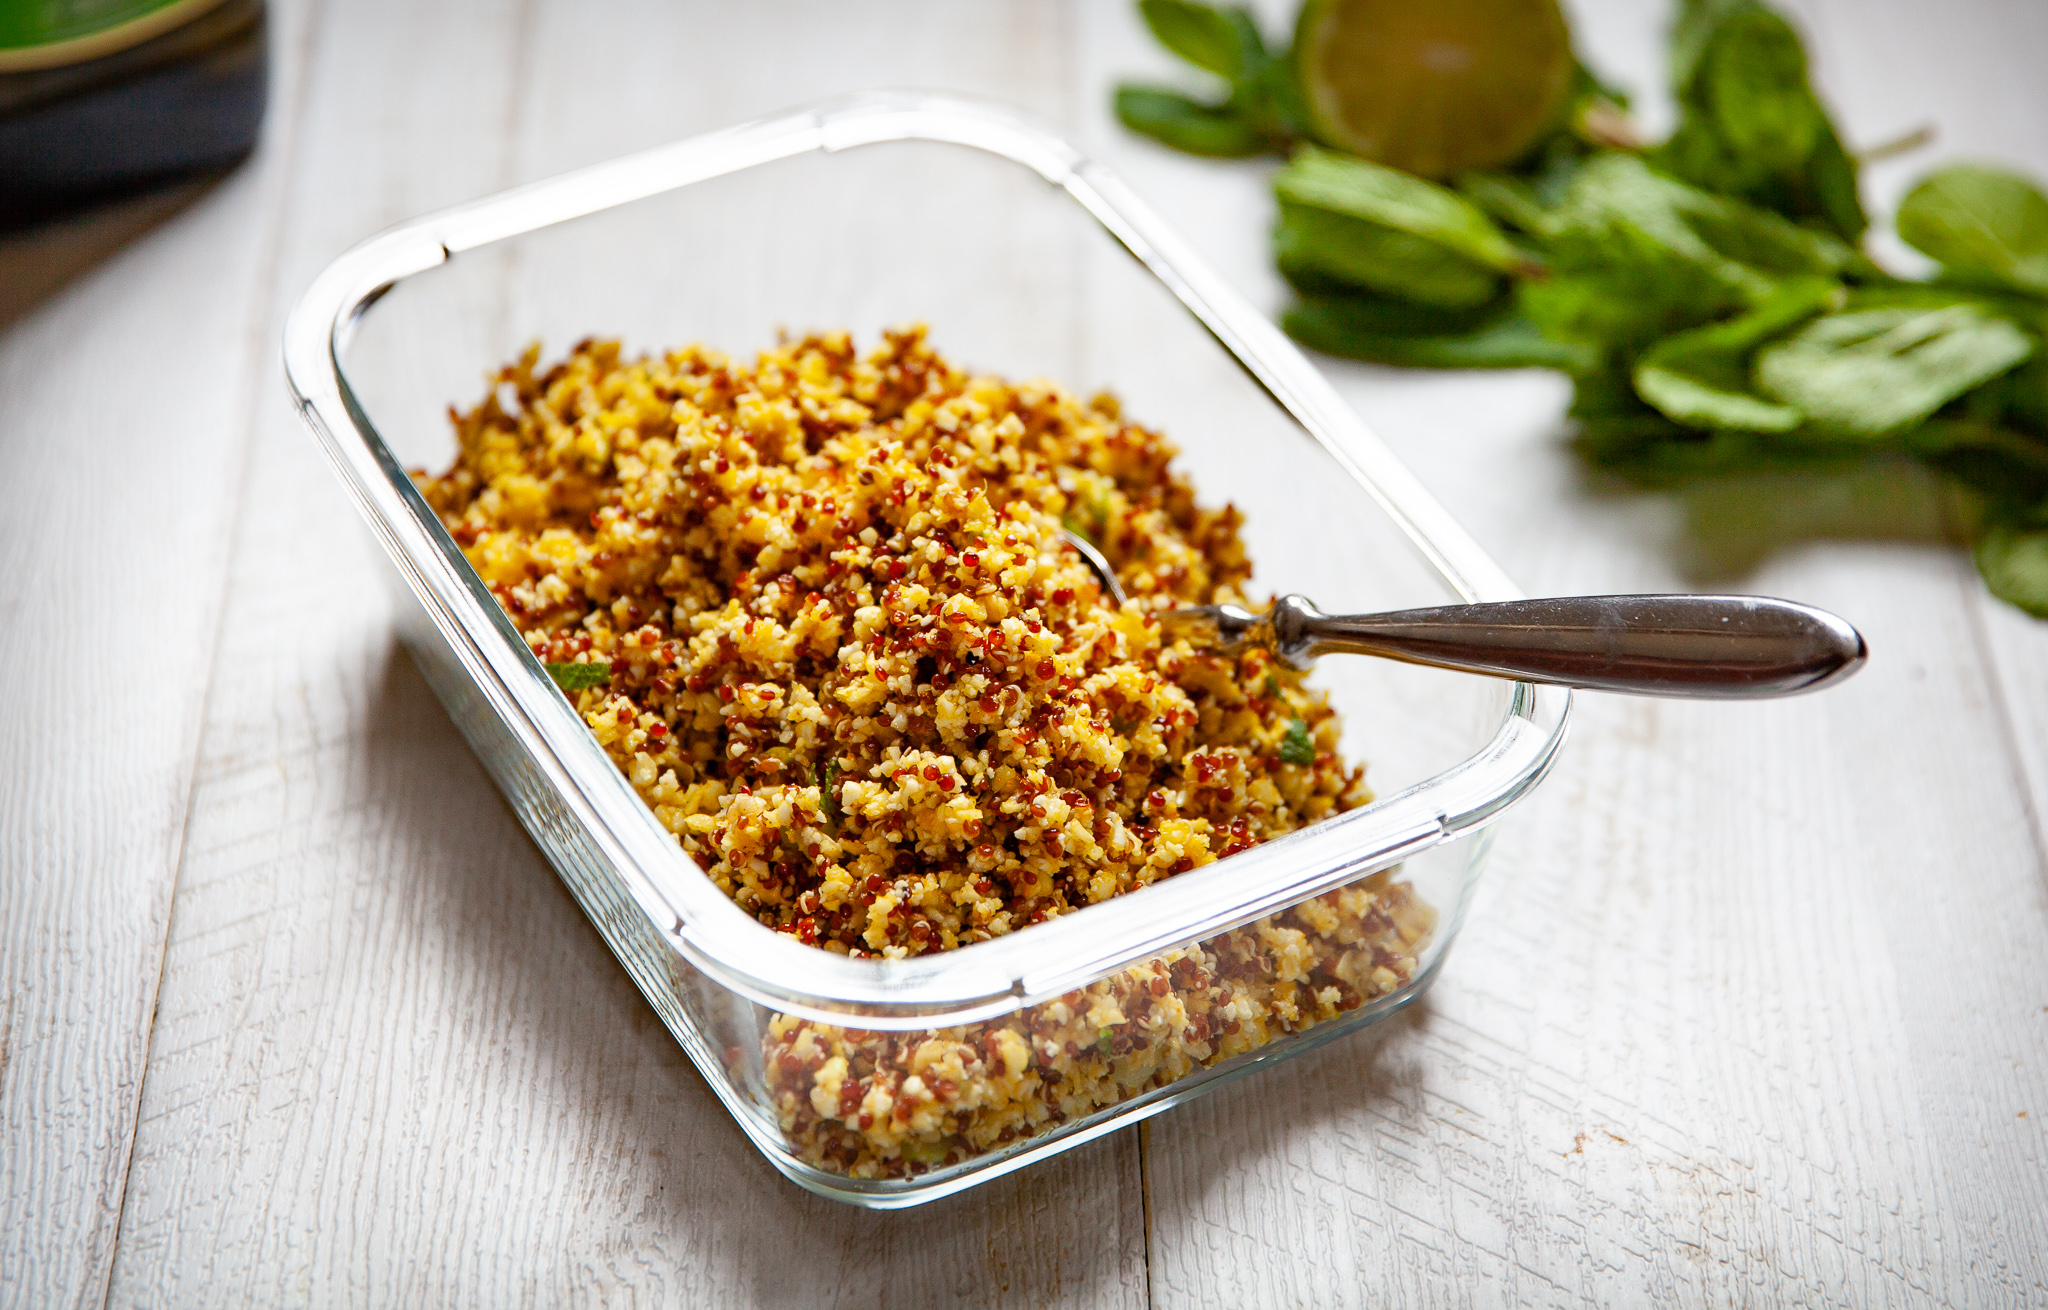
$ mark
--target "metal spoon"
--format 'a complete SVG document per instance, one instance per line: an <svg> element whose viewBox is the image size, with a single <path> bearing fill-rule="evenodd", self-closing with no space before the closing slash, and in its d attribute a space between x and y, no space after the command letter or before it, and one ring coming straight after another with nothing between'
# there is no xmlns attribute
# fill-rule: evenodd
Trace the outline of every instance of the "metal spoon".
<svg viewBox="0 0 2048 1310"><path fill-rule="evenodd" d="M1864 639L1845 620L1818 608L1757 596L1676 594L1566 597L1457 605L1365 615L1326 616L1300 595L1283 596L1263 615L1230 604L1189 607L1158 613L1163 636L1229 652L1247 643L1269 648L1289 667L1306 668L1319 654L1361 654L1526 681L1656 696L1725 699L1775 697L1814 690L1851 676L1868 658ZM1127 598L1105 556L1089 541L1068 530L1066 537L1119 606Z"/></svg>

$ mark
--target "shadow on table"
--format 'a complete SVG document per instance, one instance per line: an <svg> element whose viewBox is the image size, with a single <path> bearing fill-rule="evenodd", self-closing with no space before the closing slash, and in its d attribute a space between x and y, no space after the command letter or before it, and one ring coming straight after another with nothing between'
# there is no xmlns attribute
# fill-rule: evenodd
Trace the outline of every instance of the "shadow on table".
<svg viewBox="0 0 2048 1310"><path fill-rule="evenodd" d="M422 963L461 986L460 1013L441 1017L461 1025L465 1067L455 1082L418 1093L468 1106L491 1158L566 1160L542 1178L556 1194L533 1197L515 1172L489 1201L503 1236L509 1215L535 1224L534 1241L567 1238L567 1248L504 1254L543 1279L568 1268L573 1286L625 1285L675 1300L799 1307L840 1304L1130 1304L1143 1302L1144 1213L1135 1133L1124 1132L947 1200L908 1212L865 1212L809 1195L780 1177L742 1134L523 832L406 655L393 643L373 696L355 773L390 840L413 846L374 895L415 918ZM504 1067L514 1086L479 1085L476 1075ZM556 1091L551 1103L529 1104L520 1084ZM491 997L513 1003L492 1014Z"/></svg>
<svg viewBox="0 0 2048 1310"><path fill-rule="evenodd" d="M1689 583L1698 587L1737 586L1774 556L1814 542L1832 540L1958 545L1967 541L1968 509L1958 493L1922 466L1903 460L1874 460L1856 468L1831 472L1786 472L1714 479L1669 492L1681 509L1682 529L1676 544L1678 566ZM1654 494L1597 473L1587 474L1583 490L1590 498L1607 500Z"/></svg>
<svg viewBox="0 0 2048 1310"><path fill-rule="evenodd" d="M221 180L214 177L187 182L24 226L0 227L0 333L6 330L72 283L197 202Z"/></svg>
<svg viewBox="0 0 2048 1310"><path fill-rule="evenodd" d="M1179 1197L1197 1209L1210 1197L1254 1194L1270 1177L1270 1162L1294 1155L1300 1142L1322 1146L1351 1139L1349 1131L1362 1117L1401 1120L1425 1119L1434 1113L1422 1093L1429 1071L1411 1040L1429 1021L1431 1002L1427 992L1417 1001L1371 1026L1219 1090L1157 1120L1148 1159L1156 1227L1184 1227L1165 1210ZM1368 1171L1378 1162L1365 1160Z"/></svg>
<svg viewBox="0 0 2048 1310"><path fill-rule="evenodd" d="M404 861L414 885L395 889L428 923L421 949L449 956L443 967L470 995L516 999L487 1043L519 1043L505 1064L526 1080L566 1090L568 1103L547 1108L562 1124L487 1143L493 1154L579 1153L552 1178L566 1185L540 1203L500 1196L496 1203L523 1214L566 1206L571 1246L534 1262L569 1261L581 1283L660 1284L685 1299L795 1307L841 1304L1142 1304L1145 1298L1146 1215L1137 1132L1128 1129L959 1195L908 1211L866 1212L811 1196L780 1177L744 1137L525 835L403 652L392 646L370 711L365 774L393 831L434 846ZM1251 1132L1202 1135L1199 1151L1180 1151L1176 1185L1204 1190L1251 1168L1273 1132L1302 1131L1399 1090L1417 1075L1410 1060L1382 1060L1389 1039L1417 1023L1420 1006L1194 1104L1216 1104L1259 1095L1274 1077L1310 1080L1313 1095L1287 1094L1288 1114ZM1203 1132L1199 1109L1183 1107L1154 1120L1154 1138ZM515 1092L467 1091L472 1098L503 1098L479 1116L486 1121L522 1120ZM1155 1144L1153 1207L1174 1203L1161 1191ZM562 1215L546 1216L547 1232L562 1231Z"/></svg>

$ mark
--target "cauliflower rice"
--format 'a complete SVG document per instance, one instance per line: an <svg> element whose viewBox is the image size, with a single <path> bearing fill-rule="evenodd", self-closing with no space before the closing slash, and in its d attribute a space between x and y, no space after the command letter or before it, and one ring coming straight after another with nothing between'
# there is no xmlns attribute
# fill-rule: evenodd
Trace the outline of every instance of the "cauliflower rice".
<svg viewBox="0 0 2048 1310"><path fill-rule="evenodd" d="M1115 399L965 373L933 352L921 328L893 333L865 359L842 333L783 343L746 367L702 346L629 362L616 342L586 341L542 373L533 347L469 413L452 412L461 452L443 476L416 475L421 491L535 652L567 687L582 717L670 832L722 890L762 923L822 950L896 959L987 940L1200 866L1370 800L1363 773L1336 756L1339 724L1322 696L1261 649L1223 655L1159 641L1156 610L1236 600L1249 574L1234 508L1199 507L1163 436L1125 420ZM764 1038L765 1083L796 1151L815 1164L863 1177L919 1172L1028 1136L1386 995L1412 979L1435 916L1406 886L1380 875L1000 1021L930 1033L869 1033L775 1015ZM1063 537L1067 525L1099 544L1132 599L1119 610Z"/></svg>

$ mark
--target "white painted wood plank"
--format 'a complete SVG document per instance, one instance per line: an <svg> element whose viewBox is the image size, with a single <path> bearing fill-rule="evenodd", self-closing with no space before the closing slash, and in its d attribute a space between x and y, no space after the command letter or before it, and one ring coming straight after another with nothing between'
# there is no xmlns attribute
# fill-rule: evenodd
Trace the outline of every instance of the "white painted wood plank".
<svg viewBox="0 0 2048 1310"><path fill-rule="evenodd" d="M1978 592L1972 609L1980 640L1989 653L1995 670L1993 690L2009 720L2009 750L2018 760L2025 778L2028 810L2037 846L2048 847L2048 672L2048 621L2038 620L1992 598L1988 592Z"/></svg>
<svg viewBox="0 0 2048 1310"><path fill-rule="evenodd" d="M1134 1305L1145 1299L1143 1209L1136 1137L1129 1133L958 1199L905 1215L867 1215L809 1197L775 1175L744 1140L517 827L402 653L354 515L281 403L266 415L223 625L223 684L211 707L112 1302L116 1304L871 1304ZM415 6L337 5L325 15L294 196L284 284L295 290L345 240L430 205L831 91L880 82L935 82L1060 105L1060 32L1028 6L904 5L885 14L809 5L535 9L525 37L498 5L447 6L401 24ZM434 71L459 63L468 75L437 88Z"/></svg>
<svg viewBox="0 0 2048 1310"><path fill-rule="evenodd" d="M2048 893L1992 672L1970 633L1979 597L1963 559L1910 522L1901 541L1791 546L1742 581L1837 608L1864 624L1879 655L1860 680L1826 696L1774 706L1712 707L1585 697L1560 769L1506 834L1469 926L1432 998L1382 1036L1345 1043L1151 1122L1152 1285L1159 1304L2032 1303L2048 1294L2048 1191L2041 1178L2048 1028L2037 963L2048 949ZM1331 363L1341 387L1526 586L1563 591L1680 587L1712 560L1688 541L1681 504L1590 489L1558 442L1564 385L1546 376L1413 375ZM2041 15L1998 4L1920 12L1903 5L1808 9L1820 71L1858 141L1878 140L1933 117L1956 152L2014 157L2016 140L1969 135L2033 85L2025 33ZM1096 120L1096 147L1252 291L1277 304L1281 292L1264 265L1262 171L1174 159ZM1642 75L1662 36L1637 5L1581 13L1585 44L1606 69ZM1127 17L1104 10L1084 44L1131 73L1158 66ZM1888 203L1933 156L1874 172L1872 193ZM2040 664L2031 645L2007 661L2007 689ZM2002 640L2021 640L2002 614L1989 625Z"/></svg>
<svg viewBox="0 0 2048 1310"><path fill-rule="evenodd" d="M1959 159L1994 162L2021 171L2048 188L2048 128L2034 52L2048 46L2048 9L2011 0L1983 0L1967 15L1895 1L1878 6L1828 2L1803 5L1803 18L1822 38L1828 57L1817 70L1827 89L1853 117L1867 123L1871 141L1931 123L1937 131L1929 148L1871 168L1867 190L1887 214L1917 178L1937 164ZM2048 634L2048 625L1992 598L1979 580L1963 569L1969 633L1987 663L1985 695L2004 727L2003 747L2013 763L2035 851L2048 866ZM2048 1112L2041 1108L2041 1076L2036 1072L2013 1115L2031 1168L2038 1173L2048 1158ZM2038 1024L2048 1024L2048 988L2022 982L2017 990ZM1879 250L1902 261L1914 257L1893 239ZM2037 1206L2035 1224L2048 1226Z"/></svg>
<svg viewBox="0 0 2048 1310"><path fill-rule="evenodd" d="M356 525L309 448L271 445L254 484L281 493L251 538L293 537L333 563L311 567L295 552L238 567L224 661L247 672L237 723L215 720L210 738L233 746L208 758L175 928L112 1304L871 1304L886 1287L907 1303L1133 1305L1143 1298L1143 1236L1134 1144L1127 1135L958 1200L906 1215L867 1215L799 1193L761 1160L656 1019L506 810L394 640Z"/></svg>
<svg viewBox="0 0 2048 1310"><path fill-rule="evenodd" d="M1854 797L1820 788L1777 799L1765 782L1837 766L1812 740L1823 729L1857 758L1893 758L1916 723L1984 724L1988 682L1944 642L1961 605L1912 607L1925 592L1970 595L1950 556L1891 546L1784 574L1822 603L1905 615L1874 635L1913 662L1854 717L1731 728L1622 701L1582 707L1571 772L1507 853L1451 970L1488 970L1386 1041L1355 1043L1265 1081L1157 1121L1154 1213L1159 1301L1347 1299L1390 1289L1409 1301L1634 1299L1650 1288L1717 1299L1818 1286L1817 1300L2011 1292L2025 1282L1971 1283L1963 1250L2024 1279L2041 1203L2010 1175L2039 1167L2038 1145L1986 1131L1993 1093L2038 1089L2039 1047L2001 1006L2026 986L2041 916L2007 866L2040 877L2010 823L2012 792L1964 774L1927 796L1914 773ZM228 629L245 686L215 713L202 789L212 826L193 832L115 1299L124 1303L325 1299L813 1301L979 1297L993 1285L1018 1302L1126 1302L1143 1293L1128 1135L970 1198L909 1216L860 1216L805 1199L765 1174L533 854L392 645L345 512L290 423L279 421L254 480L279 521L247 529ZM1541 378L1452 385L1353 369L1346 385L1439 488L1457 484L1482 449L1497 472L1457 505L1531 583L1672 585L1654 550L1674 528L1668 506L1587 497L1528 412L1561 394ZM1261 185L1125 143L1091 123L1141 190L1165 200L1182 168L1196 202L1181 219L1248 285L1265 276ZM632 102L649 83L637 73L610 84L629 111L606 123L571 122L535 162L497 156L524 176L725 120ZM450 157L421 150L370 169L379 217L326 205L335 245L378 222L463 193L431 194ZM1929 905L1922 870L1956 865L1918 809L1966 828L1968 897ZM1898 972L1962 939L1996 964L1965 983L1908 986ZM1012 99L1020 94L942 33L910 53ZM1079 10L1085 58L1063 78L1077 106L1107 94L1092 66L1137 67L1090 44L1097 11ZM803 86L716 87L738 116L817 94L815 69ZM1989 1178L1988 1205L1935 1221L1920 1213ZM1674 815L1695 771L1734 795ZM1745 961L1768 976L1713 1004L1701 999ZM686 61L752 48L706 25ZM622 43L615 58L658 66L662 40ZM1552 543L1560 500L1595 526ZM564 90L519 112L574 115L580 99ZM1974 758L1979 732L1942 747L1943 763ZM1702 890L1734 866L1751 868L1739 892ZM1707 841L1662 869L1674 834ZM1806 939L1830 914L1847 918L1840 938ZM1431 430L1457 413L1473 446ZM2001 938L1969 938L1988 903ZM1894 561L1914 578L1905 600L1891 596ZM1776 762L1763 780L1744 772L1760 751ZM1868 826L1845 856L1826 840ZM841 86L875 66L849 59Z"/></svg>
<svg viewBox="0 0 2048 1310"><path fill-rule="evenodd" d="M273 28L274 103L257 157L216 187L186 187L0 240L0 666L8 669L9 693L0 700L0 1306L98 1304L111 1262L217 623L236 492L246 452L255 376L268 371L273 347L250 330L251 306L268 300L275 248L277 171L291 141L294 28L287 17Z"/></svg>
<svg viewBox="0 0 2048 1310"><path fill-rule="evenodd" d="M1864 109L1881 130L1907 130L1923 122L1938 124L1937 138L1929 148L1874 169L1874 192L1888 206L1929 166L1953 158L1999 162L2027 173L2048 187L2048 122L2031 53L2048 45L2048 10L2035 4L1986 2L1981 21L1956 22L1940 9L1894 3L1877 9L1874 24L1859 22L1854 10L1813 15L1847 51L1821 70L1837 94ZM1997 672L1993 690L2002 700L2012 725L2010 746L2026 768L2037 844L2048 839L2048 640L2048 623L2031 618L1979 592L1973 611L1977 637L1991 653ZM1914 51L1914 61L1868 68L1855 62L1863 47L1880 41L1889 50Z"/></svg>

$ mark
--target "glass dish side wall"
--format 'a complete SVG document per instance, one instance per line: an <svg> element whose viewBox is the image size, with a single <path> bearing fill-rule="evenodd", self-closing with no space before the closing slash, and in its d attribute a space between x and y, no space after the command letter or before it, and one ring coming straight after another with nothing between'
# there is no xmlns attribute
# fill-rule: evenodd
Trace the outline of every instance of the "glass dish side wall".
<svg viewBox="0 0 2048 1310"><path fill-rule="evenodd" d="M824 1025L741 998L694 968L620 888L617 878L484 698L395 569L389 571L401 639L465 738L607 944L742 1128L779 1170L809 1191L870 1209L915 1206L992 1179L1388 1017L1421 996L1444 959L1496 829L1433 848L1396 867L1268 920L1191 945L1002 1020L945 1029L890 1033ZM1283 1020L1272 1005L1277 935L1297 934L1311 950L1284 985L1305 993ZM1370 899L1365 912L1344 900Z"/></svg>
<svg viewBox="0 0 2048 1310"><path fill-rule="evenodd" d="M360 440L393 494L406 491L399 465L444 466L450 447L442 407L476 400L485 371L537 336L558 348L590 331L624 332L631 345L654 347L700 338L742 350L765 342L773 306L798 324L870 328L917 315L934 320L943 346L992 371L1119 385L1129 410L1181 442L1200 491L1226 488L1248 513L1247 537L1267 586L1308 592L1334 609L1442 602L1458 592L1366 490L1416 524L1415 506L1335 465L1161 284L1065 195L1007 159L985 158L956 144L919 143L789 159L476 249L399 281L355 326L346 361L352 410L344 424L312 402L308 418L328 441L395 561L404 560L408 597L433 591L423 566L340 445ZM564 792L561 760L509 726L504 705L486 694L477 649L504 639L500 623L450 630L444 602L436 617L408 599L405 639L470 741L611 946L757 1144L789 1177L826 1194L874 1207L913 1204L993 1176L1393 1012L1425 986L1453 935L1484 843L1456 841L1409 858L1401 874L1441 916L1392 984L1251 1052L1188 1059L1178 1078L1120 1083L1099 1106L1085 1097L1012 1139L982 1142L964 1155L928 1134L892 1156L832 1158L788 1114L789 1073L774 1045L809 1023L739 994L691 965L620 845ZM1528 688L1372 661L1332 661L1318 674L1350 721L1347 752L1372 761L1378 790L1442 798L1433 808L1476 825L1534 784L1562 732L1563 695L1540 704ZM780 264L744 215L822 195L844 202L823 211L810 263ZM1151 1059L1128 1032L1097 1033L1116 1060ZM1080 973L1076 991L1108 987L1150 964ZM957 239L970 218L1006 215L978 245ZM1037 299L1078 305L1069 315L1035 316L1014 311ZM1537 729L1504 754L1502 718ZM847 229L846 213L890 216ZM982 1037L1013 1024L994 1019L976 1026ZM969 348L952 350L939 319ZM1169 993L1184 992L1165 959Z"/></svg>
<svg viewBox="0 0 2048 1310"><path fill-rule="evenodd" d="M603 859L566 817L417 603L400 584L400 635L430 684L584 911L710 1085L773 1165L801 1186L834 1199L875 1209L921 1204L1002 1175L1390 1016L1421 995L1444 957L1493 832L1437 847L1367 882L1407 889L1406 907L1451 905L1455 913L1383 927L1370 968L1385 973L1298 1022L1267 1032L1268 1013L1204 1015L1162 1032L1130 1003L1134 995L1165 1008L1212 991L1219 962L1244 963L1252 928L1204 942L1001 1021L922 1033L849 1032L779 1013L727 991L691 966L620 890ZM843 1111L850 1088L859 1095L843 1129L814 1109L818 1072L836 1062L831 1111ZM981 1064L1016 1063L1005 1095L981 1095ZM882 1132L853 1131L861 1113L880 1121ZM1039 1046L1031 1063L1048 1073L1034 1073L1020 1060L1026 1042ZM956 1095L962 1082L978 1103L962 1113ZM1074 1051L1076 1030L1091 1040Z"/></svg>
<svg viewBox="0 0 2048 1310"><path fill-rule="evenodd" d="M1460 906L1491 842L1483 835L1433 848L1409 862L1244 927L1179 949L999 1020L921 1032L863 1031L760 1010L765 1030L759 1050L747 1049L726 1070L752 1104L764 1104L785 1144L774 1163L809 1190L874 1207L922 1203L1164 1109L1397 1013L1427 989L1456 930L1455 917L1438 916L1424 887L1442 887L1445 903Z"/></svg>

